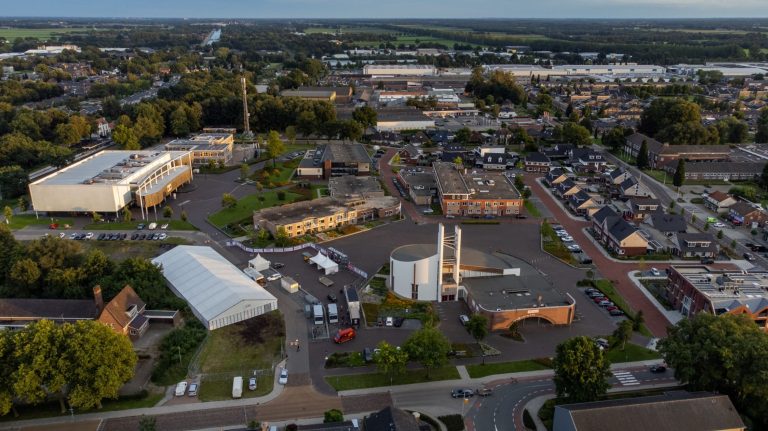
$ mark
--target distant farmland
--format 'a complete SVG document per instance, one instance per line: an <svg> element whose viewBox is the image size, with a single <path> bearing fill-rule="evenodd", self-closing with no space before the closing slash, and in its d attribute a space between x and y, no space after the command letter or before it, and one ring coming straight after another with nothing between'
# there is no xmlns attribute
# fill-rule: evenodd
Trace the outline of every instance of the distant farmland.
<svg viewBox="0 0 768 431"><path fill-rule="evenodd" d="M90 28L76 28L0 28L0 38L4 38L7 40L12 41L18 38L36 38L42 40L55 39L61 35L71 33L84 33L94 30Z"/></svg>

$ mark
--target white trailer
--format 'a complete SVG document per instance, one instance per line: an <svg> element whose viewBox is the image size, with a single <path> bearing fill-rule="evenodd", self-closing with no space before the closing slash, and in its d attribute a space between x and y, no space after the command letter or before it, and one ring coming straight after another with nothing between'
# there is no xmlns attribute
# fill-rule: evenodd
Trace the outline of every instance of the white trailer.
<svg viewBox="0 0 768 431"><path fill-rule="evenodd" d="M347 306L350 316L350 320L352 325L360 325L360 303L358 295L356 290L351 286L345 286L344 292L347 302Z"/></svg>
<svg viewBox="0 0 768 431"><path fill-rule="evenodd" d="M285 276L281 278L281 285L283 289L290 293L294 293L298 291L300 287L299 283L295 281L295 280L288 276Z"/></svg>
<svg viewBox="0 0 768 431"><path fill-rule="evenodd" d="M331 303L327 305L328 313L328 321L331 325L332 324L338 323L338 312L337 305L333 303Z"/></svg>
<svg viewBox="0 0 768 431"><path fill-rule="evenodd" d="M232 397L236 399L242 397L243 385L243 377L241 376L236 376L238 377L234 377L233 381L232 392Z"/></svg>

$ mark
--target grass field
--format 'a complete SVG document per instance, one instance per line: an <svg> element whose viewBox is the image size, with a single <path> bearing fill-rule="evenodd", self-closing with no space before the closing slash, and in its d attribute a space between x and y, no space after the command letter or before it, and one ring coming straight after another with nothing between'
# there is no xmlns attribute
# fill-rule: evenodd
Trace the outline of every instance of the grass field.
<svg viewBox="0 0 768 431"><path fill-rule="evenodd" d="M94 409L88 411L75 409L75 413L80 414L88 412L101 412L152 407L156 405L163 397L162 393L151 394L143 393L139 395L121 397L115 400L109 399L102 400L102 408L98 410ZM54 401L34 406L30 406L16 405L15 407L19 414L18 418L11 414L0 416L0 422L5 422L9 421L46 418L64 416L69 416L70 412L61 413L59 401Z"/></svg>
<svg viewBox="0 0 768 431"><path fill-rule="evenodd" d="M613 346L607 351L606 356L610 361L612 363L631 362L658 359L662 357L658 352L650 350L635 344L627 343L624 350L622 350L620 345Z"/></svg>
<svg viewBox="0 0 768 431"><path fill-rule="evenodd" d="M392 31L387 29L380 28L374 27L348 27L342 26L341 29L342 34L347 33L364 33L383 34L392 33ZM337 27L309 27L304 30L304 33L309 34L320 34L324 33L331 34L336 34L339 28Z"/></svg>
<svg viewBox="0 0 768 431"><path fill-rule="evenodd" d="M232 208L224 208L208 217L209 221L219 228L223 228L229 224L239 222L251 216L255 210L262 209L293 202L302 196L291 192L285 192L285 200L279 200L277 196L277 191L266 191L251 195L239 200L236 207ZM263 202L259 200L260 196L264 198Z"/></svg>
<svg viewBox="0 0 768 431"><path fill-rule="evenodd" d="M383 374L377 373L372 373L368 374L357 374L338 376L331 376L325 377L327 383L333 387L338 391L376 387L389 386L390 382L389 377ZM430 370L430 378L426 378L426 370L422 369L412 370L408 370L404 373L393 378L392 385L400 385L435 381L459 379L459 375L455 366L446 366L441 368Z"/></svg>
<svg viewBox="0 0 768 431"><path fill-rule="evenodd" d="M200 355L200 370L204 375L200 390L200 399L206 401L227 399L231 398L232 376L243 376L247 387L247 380L254 370L270 370L279 359L285 332L282 316L277 311L213 331ZM267 373L258 378L257 390L251 391L244 387L243 397L252 397L264 395L272 391L273 383L273 374Z"/></svg>
<svg viewBox="0 0 768 431"><path fill-rule="evenodd" d="M541 217L541 213L534 203L528 200L527 199L524 203L525 208L527 212L531 217L535 217L537 218Z"/></svg>
<svg viewBox="0 0 768 431"><path fill-rule="evenodd" d="M471 378L479 378L491 375L500 374L521 372L530 371L546 370L550 368L533 360L524 360L520 361L493 363L467 365L466 368Z"/></svg>
<svg viewBox="0 0 768 431"><path fill-rule="evenodd" d="M38 228L42 225L51 225L51 218L47 217L42 217L38 218L34 215L26 214L19 214L12 217L8 225L12 230L16 230L33 225ZM58 224L61 229L66 225L71 225L74 221L69 218L54 218L53 222Z"/></svg>
<svg viewBox="0 0 768 431"><path fill-rule="evenodd" d="M82 33L94 30L90 28L78 27L76 28L0 28L0 37L12 41L18 38L26 38L49 39L55 38L62 34L75 33Z"/></svg>

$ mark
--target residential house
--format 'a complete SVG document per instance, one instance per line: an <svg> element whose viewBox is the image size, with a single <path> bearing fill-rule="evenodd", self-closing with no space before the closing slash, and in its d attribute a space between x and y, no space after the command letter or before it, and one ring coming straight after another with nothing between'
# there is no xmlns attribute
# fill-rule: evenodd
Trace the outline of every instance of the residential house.
<svg viewBox="0 0 768 431"><path fill-rule="evenodd" d="M615 185L619 185L633 176L622 168L616 168L608 173L606 176L606 179L609 184Z"/></svg>
<svg viewBox="0 0 768 431"><path fill-rule="evenodd" d="M623 256L637 256L647 254L648 242L639 232L636 227L632 225L621 217L611 208L606 206L601 209L592 215L592 228L595 236L605 247L610 252Z"/></svg>
<svg viewBox="0 0 768 431"><path fill-rule="evenodd" d="M623 215L626 219L635 221L644 220L648 215L662 211L659 200L645 196L631 196L627 201L627 209Z"/></svg>
<svg viewBox="0 0 768 431"><path fill-rule="evenodd" d="M554 168L549 171L545 177L545 181L550 187L554 187L558 184L568 179L568 177L565 172L562 168Z"/></svg>
<svg viewBox="0 0 768 431"><path fill-rule="evenodd" d="M682 215L676 214L667 214L659 211L648 215L644 221L647 224L668 237L680 233L685 233L687 230L687 224Z"/></svg>
<svg viewBox="0 0 768 431"><path fill-rule="evenodd" d="M729 207L728 217L731 222L736 225L745 225L750 226L755 223L759 226L764 225L768 219L768 214L760 208L756 207L751 204L744 201L739 201Z"/></svg>
<svg viewBox="0 0 768 431"><path fill-rule="evenodd" d="M717 241L713 235L709 233L675 233L677 247L672 253L682 258L714 258L718 253Z"/></svg>
<svg viewBox="0 0 768 431"><path fill-rule="evenodd" d="M490 170L505 170L514 167L515 162L515 158L506 153L488 153L480 159L476 159L476 165L480 165L483 169Z"/></svg>
<svg viewBox="0 0 768 431"><path fill-rule="evenodd" d="M699 431L703 430L714 431L743 431L747 428L727 395L704 392L692 392L675 391L665 393L661 395L638 397L559 405L555 407L553 431L610 430L635 431Z"/></svg>
<svg viewBox="0 0 768 431"><path fill-rule="evenodd" d="M635 133L627 137L624 149L626 153L636 159L643 142L645 142L648 152L648 160L650 168L660 168L665 165L677 165L671 163L681 159L698 162L724 161L729 159L730 155L730 147L726 145L674 145L664 144L654 139L640 133Z"/></svg>
<svg viewBox="0 0 768 431"><path fill-rule="evenodd" d="M572 144L559 143L548 147L541 150L550 160L565 160L569 158L572 150L576 147Z"/></svg>
<svg viewBox="0 0 768 431"><path fill-rule="evenodd" d="M588 215L590 209L601 206L602 202L598 195L590 194L583 190L579 190L579 191L568 196L567 201L567 206L576 214L582 216Z"/></svg>
<svg viewBox="0 0 768 431"><path fill-rule="evenodd" d="M464 160L469 160L471 157L471 152L469 148L465 146L458 144L446 144L443 148L441 156L441 161L453 162L456 157L460 157Z"/></svg>
<svg viewBox="0 0 768 431"><path fill-rule="evenodd" d="M641 196L648 197L652 196L650 190L645 186L640 183L633 177L630 177L625 180L618 186L617 191L618 195L624 197L630 197L634 196L637 197Z"/></svg>
<svg viewBox="0 0 768 431"><path fill-rule="evenodd" d="M103 138L111 135L112 129L114 125L111 123L109 123L103 116L96 121L97 128L96 132L98 136Z"/></svg>
<svg viewBox="0 0 768 431"><path fill-rule="evenodd" d="M703 162L692 162L685 165L685 180L706 180L739 181L750 180L760 177L766 162L746 162L724 161L705 161ZM672 176L677 168L677 161L670 161L661 167Z"/></svg>
<svg viewBox="0 0 768 431"><path fill-rule="evenodd" d="M554 188L554 194L562 199L565 199L581 190L581 187L575 183L572 179L569 178L557 184Z"/></svg>
<svg viewBox="0 0 768 431"><path fill-rule="evenodd" d="M403 149L398 152L401 158L401 161L406 164L418 164L422 160L423 156L423 151L419 148L412 144L407 144Z"/></svg>
<svg viewBox="0 0 768 431"><path fill-rule="evenodd" d="M723 192L717 190L712 192L711 192L703 197L705 207L709 209L718 213L727 213L729 208L737 202L735 198Z"/></svg>
<svg viewBox="0 0 768 431"><path fill-rule="evenodd" d="M545 154L538 152L529 153L525 158L524 163L525 171L528 172L547 173L551 166L551 160Z"/></svg>
<svg viewBox="0 0 768 431"><path fill-rule="evenodd" d="M375 131L370 138L371 143L380 145L389 146L398 145L402 143L403 139L400 133L391 131Z"/></svg>
<svg viewBox="0 0 768 431"><path fill-rule="evenodd" d="M568 161L575 170L582 172L602 172L607 165L607 161L602 153L589 148L574 148L568 152L569 157Z"/></svg>
<svg viewBox="0 0 768 431"><path fill-rule="evenodd" d="M633 158L637 158L643 143L645 142L648 153L649 163L652 168L655 164L657 157L664 145L664 144L652 138L641 133L635 133L627 137L624 148L625 153Z"/></svg>
<svg viewBox="0 0 768 431"><path fill-rule="evenodd" d="M104 305L100 286L94 287L94 294L99 311L99 315L98 320L111 328L116 332L130 337L133 342L138 339L146 332L149 327L149 320L145 315L145 311L146 305L136 293L131 286L125 286L108 304Z"/></svg>

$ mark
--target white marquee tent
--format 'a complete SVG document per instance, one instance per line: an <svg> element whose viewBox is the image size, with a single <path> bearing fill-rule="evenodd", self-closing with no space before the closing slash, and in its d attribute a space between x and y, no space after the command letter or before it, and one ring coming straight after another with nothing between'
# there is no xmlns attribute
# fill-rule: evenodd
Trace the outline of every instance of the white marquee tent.
<svg viewBox="0 0 768 431"><path fill-rule="evenodd" d="M154 264L162 266L164 276L176 295L187 301L196 317L210 330L219 328L255 317L277 309L277 299L209 246L188 246L180 245L152 260Z"/></svg>
<svg viewBox="0 0 768 431"><path fill-rule="evenodd" d="M338 264L326 256L319 252L318 254L310 259L310 262L317 265L318 269L323 270L326 275L337 273L339 270Z"/></svg>
<svg viewBox="0 0 768 431"><path fill-rule="evenodd" d="M255 258L249 261L249 267L259 272L270 268L271 262L264 258L258 253Z"/></svg>

